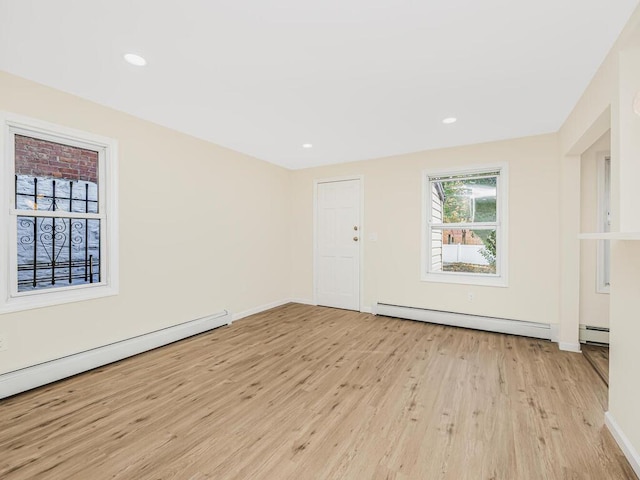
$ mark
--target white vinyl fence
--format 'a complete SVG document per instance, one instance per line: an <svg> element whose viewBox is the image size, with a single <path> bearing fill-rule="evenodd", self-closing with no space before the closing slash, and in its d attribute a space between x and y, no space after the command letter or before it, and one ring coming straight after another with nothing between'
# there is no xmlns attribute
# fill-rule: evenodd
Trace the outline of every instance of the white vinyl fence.
<svg viewBox="0 0 640 480"><path fill-rule="evenodd" d="M480 265L489 265L489 263L479 252L485 247L482 245L473 245L451 244L442 244L443 254L443 263L466 263Z"/></svg>

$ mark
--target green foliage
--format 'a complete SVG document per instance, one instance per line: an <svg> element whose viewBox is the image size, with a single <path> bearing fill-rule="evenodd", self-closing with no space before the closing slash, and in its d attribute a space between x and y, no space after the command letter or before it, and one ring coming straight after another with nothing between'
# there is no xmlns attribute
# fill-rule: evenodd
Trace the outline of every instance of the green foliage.
<svg viewBox="0 0 640 480"><path fill-rule="evenodd" d="M492 230L485 238L481 238L484 244L484 248L482 248L479 252L489 263L491 266L495 266L496 262L496 231Z"/></svg>
<svg viewBox="0 0 640 480"><path fill-rule="evenodd" d="M497 186L497 177L490 177L486 178L473 178L439 182L444 193L443 218L443 223L458 223L491 222L496 220L497 208L496 197L490 195L473 198L473 190ZM490 265L495 266L496 258L496 232L492 230L472 230L471 234L478 237L483 243L484 247L480 252ZM462 229L464 235L468 230Z"/></svg>
<svg viewBox="0 0 640 480"><path fill-rule="evenodd" d="M469 199L466 193L466 187L464 181L447 181L441 183L444 192L445 200L443 206L443 221L446 223L460 223L469 221L471 210Z"/></svg>
<svg viewBox="0 0 640 480"><path fill-rule="evenodd" d="M495 176L486 178L464 179L439 182L444 194L443 215L443 219L444 223L467 223L476 222L495 221L496 217L496 200L495 196L477 196L474 198L474 190L479 191L490 189L495 189L497 180Z"/></svg>

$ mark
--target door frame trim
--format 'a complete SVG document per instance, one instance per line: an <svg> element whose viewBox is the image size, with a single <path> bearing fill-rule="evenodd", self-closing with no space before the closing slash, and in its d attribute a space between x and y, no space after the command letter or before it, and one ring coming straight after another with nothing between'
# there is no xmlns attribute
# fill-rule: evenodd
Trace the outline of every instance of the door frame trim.
<svg viewBox="0 0 640 480"><path fill-rule="evenodd" d="M318 306L317 295L318 254L317 235L317 202L318 184L358 180L359 182L359 240L358 250L359 262L359 277L358 281L359 287L359 301L358 310L363 312L364 284L364 244L365 238L364 234L365 230L364 219L364 175L349 175L345 176L333 177L328 178L314 179L313 184L313 304Z"/></svg>

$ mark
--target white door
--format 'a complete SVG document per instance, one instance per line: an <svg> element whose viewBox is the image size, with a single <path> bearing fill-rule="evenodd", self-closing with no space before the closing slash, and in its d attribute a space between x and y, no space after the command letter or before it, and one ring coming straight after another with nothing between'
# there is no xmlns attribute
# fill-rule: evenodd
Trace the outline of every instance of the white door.
<svg viewBox="0 0 640 480"><path fill-rule="evenodd" d="M360 180L335 181L317 184L316 213L316 272L316 300L319 305L355 310L359 310L360 306L359 292L360 288Z"/></svg>

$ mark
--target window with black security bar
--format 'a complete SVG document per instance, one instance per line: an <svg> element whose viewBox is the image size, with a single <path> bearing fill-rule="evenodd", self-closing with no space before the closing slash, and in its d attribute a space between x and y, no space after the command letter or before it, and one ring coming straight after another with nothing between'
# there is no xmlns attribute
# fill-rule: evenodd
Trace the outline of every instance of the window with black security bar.
<svg viewBox="0 0 640 480"><path fill-rule="evenodd" d="M22 292L68 286L97 283L101 282L101 224L98 185L99 172L98 163L99 157L98 152L79 147L21 135L15 135L15 208L17 227L17 291Z"/></svg>

